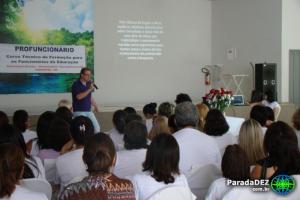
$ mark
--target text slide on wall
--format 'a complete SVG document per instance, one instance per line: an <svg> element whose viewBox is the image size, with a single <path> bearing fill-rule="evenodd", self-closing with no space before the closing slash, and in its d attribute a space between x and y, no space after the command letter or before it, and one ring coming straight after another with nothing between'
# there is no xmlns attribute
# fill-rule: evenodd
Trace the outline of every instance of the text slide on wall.
<svg viewBox="0 0 300 200"><path fill-rule="evenodd" d="M120 40L118 44L119 50L119 54L123 57L127 58L129 60L153 60L158 57L162 55L162 51L163 45L161 42L160 36L163 34L163 26L161 22L157 21L145 21L123 20L119 20L117 28L117 32L120 36Z"/></svg>
<svg viewBox="0 0 300 200"><path fill-rule="evenodd" d="M86 66L85 46L65 45L30 45L8 44L0 44L0 73L79 73L80 69Z"/></svg>

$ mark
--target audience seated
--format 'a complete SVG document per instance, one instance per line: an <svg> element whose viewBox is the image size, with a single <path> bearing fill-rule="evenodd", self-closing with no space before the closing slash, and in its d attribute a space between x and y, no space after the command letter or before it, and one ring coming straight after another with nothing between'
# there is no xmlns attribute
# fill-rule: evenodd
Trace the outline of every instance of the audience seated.
<svg viewBox="0 0 300 200"><path fill-rule="evenodd" d="M148 149L146 154L146 158L143 164L143 172L135 175L132 178L135 190L136 199L141 200L146 200L156 192L166 187L173 186L180 186L189 187L187 181L186 177L180 173L179 168L179 147L177 142L172 135L162 133L153 138L153 140Z"/></svg>
<svg viewBox="0 0 300 200"><path fill-rule="evenodd" d="M20 180L23 176L24 166L24 154L21 149L21 148L14 144L10 143L0 144L0 199L21 200L19 199L42 200L48 200L45 194L34 192L29 190L25 188L20 185Z"/></svg>
<svg viewBox="0 0 300 200"><path fill-rule="evenodd" d="M166 133L170 134L170 130L168 126L168 118L164 116L160 116L160 115L155 118L154 119L153 126L149 134L148 138L151 140L157 135L161 133Z"/></svg>
<svg viewBox="0 0 300 200"><path fill-rule="evenodd" d="M70 139L70 128L68 123L64 120L59 118L55 118L54 120L50 122L49 126L49 130L45 131L43 134L39 134L39 144L40 148L39 152L37 156L43 161L46 159L55 159L59 156L61 151L63 147Z"/></svg>
<svg viewBox="0 0 300 200"><path fill-rule="evenodd" d="M195 165L215 164L216 166L220 166L221 158L220 152L217 144L215 140L209 136L200 132L196 127L199 121L199 117L198 112L196 106L189 102L184 102L176 106L175 113L175 118L177 126L180 130L173 134L179 145L180 149L180 158L179 167L181 172L185 174Z"/></svg>
<svg viewBox="0 0 300 200"><path fill-rule="evenodd" d="M24 110L18 110L14 112L13 119L13 126L17 129L18 129L20 133L22 133L25 143L27 143L31 140L37 138L37 134L36 132L29 129L30 127L29 118L28 113Z"/></svg>
<svg viewBox="0 0 300 200"><path fill-rule="evenodd" d="M295 130L296 135L298 140L298 147L300 151L300 108L298 108L293 115L292 119L292 123Z"/></svg>
<svg viewBox="0 0 300 200"><path fill-rule="evenodd" d="M265 154L267 157L257 162L256 167L252 170L251 177L254 179L271 179L276 176L280 174L293 175L300 174L300 153L298 147L298 143L296 135L294 131L290 126L283 122L279 121L272 124L268 129L264 138L264 146Z"/></svg>
<svg viewBox="0 0 300 200"><path fill-rule="evenodd" d="M228 125L224 116L222 112L216 109L212 109L207 113L206 120L204 128L204 132L208 135L210 136L217 142L221 155L222 156L225 150L226 146L231 144L235 144L238 142L237 141L236 137L228 132L229 128L229 125Z"/></svg>
<svg viewBox="0 0 300 200"><path fill-rule="evenodd" d="M241 147L246 153L248 157L250 164L251 165L255 165L257 161L263 159L265 156L263 148L263 137L261 127L258 122L252 119L250 119L245 121L242 125L239 133L239 137L238 142Z"/></svg>
<svg viewBox="0 0 300 200"><path fill-rule="evenodd" d="M168 118L172 115L174 114L174 110L175 106L172 104L168 102L164 102L160 104L158 108L158 115L160 116L164 116Z"/></svg>
<svg viewBox="0 0 300 200"><path fill-rule="evenodd" d="M191 102L192 104L192 101L189 95L184 93L181 93L177 95L175 101L176 105L178 105L179 104L188 101L186 102Z"/></svg>
<svg viewBox="0 0 300 200"><path fill-rule="evenodd" d="M78 116L72 120L71 129L72 142L66 145L70 147L69 152L62 155L57 158L56 165L57 173L60 180L61 186L65 186L71 182L73 178L79 177L83 177L87 175L84 164L82 160L83 150L84 145L88 138L94 135L94 128L92 122L88 117L82 116Z"/></svg>
<svg viewBox="0 0 300 200"><path fill-rule="evenodd" d="M56 117L55 113L51 111L45 111L45 112L41 114L37 122L37 126L36 130L38 138L36 140L32 140L31 144L28 145L28 153L29 151L31 155L36 156L37 156L40 150L41 149L42 149L44 144L48 142L44 140L48 137L43 137L46 135L47 135L50 128L50 125L52 122Z"/></svg>
<svg viewBox="0 0 300 200"><path fill-rule="evenodd" d="M204 132L204 127L207 114L209 111L209 110L208 106L203 103L198 104L196 105L198 110L199 116L199 120L198 129L202 132Z"/></svg>
<svg viewBox="0 0 300 200"><path fill-rule="evenodd" d="M103 133L99 133L89 138L87 142L84 146L83 154L82 158L87 167L88 176L83 179L82 181L68 185L65 189L61 194L59 200L80 200L84 199L93 200L133 200L135 199L133 187L132 183L128 180L118 178L118 177L111 173L111 169L115 163L116 157L116 152L112 141L107 135Z"/></svg>
<svg viewBox="0 0 300 200"><path fill-rule="evenodd" d="M6 113L2 111L0 111L0 126L1 128L4 124L5 125L9 123L9 121L8 117Z"/></svg>
<svg viewBox="0 0 300 200"><path fill-rule="evenodd" d="M114 169L114 173L119 177L123 178L133 176L133 175L142 171L142 163L145 159L147 144L147 131L146 127L142 122L134 120L125 126L124 133L124 145L125 149L117 152L117 160L116 165Z"/></svg>
<svg viewBox="0 0 300 200"><path fill-rule="evenodd" d="M279 115L281 110L281 106L280 105L275 99L275 97L272 91L271 90L267 90L264 95L264 101L263 99L262 104L268 107L269 107L273 110L275 118L275 121L277 121Z"/></svg>
<svg viewBox="0 0 300 200"><path fill-rule="evenodd" d="M143 113L145 118L145 122L147 129L148 134L152 128L153 124L153 118L156 117L157 112L156 110L157 104L155 103L150 103L146 105L143 108Z"/></svg>
<svg viewBox="0 0 300 200"><path fill-rule="evenodd" d="M125 149L124 148L124 129L126 124L126 120L127 114L124 110L118 110L114 112L112 121L114 126L107 134L109 135L113 142L117 151Z"/></svg>
<svg viewBox="0 0 300 200"><path fill-rule="evenodd" d="M266 125L267 119L268 118L267 113L265 107L266 106L260 105L256 105L253 107L252 108L250 112L250 118L256 120L261 126L262 132L264 137L265 134L267 129Z"/></svg>
<svg viewBox="0 0 300 200"><path fill-rule="evenodd" d="M26 149L26 145L23 137L22 134L11 125L8 124L3 126L0 129L0 144L9 143L13 144L19 147L22 151L25 158L24 173L22 173L24 179L25 178L38 178L45 179L45 170L43 165L41 161L38 157L31 156L27 153Z"/></svg>
<svg viewBox="0 0 300 200"><path fill-rule="evenodd" d="M236 181L245 181L250 178L250 164L247 156L245 152L239 145L235 144L236 145L228 145L225 150L222 160L221 169L222 167L223 178L220 178L214 181L211 185L205 199L208 200L221 200L226 193L231 189L231 187L226 185L226 179L228 179Z"/></svg>

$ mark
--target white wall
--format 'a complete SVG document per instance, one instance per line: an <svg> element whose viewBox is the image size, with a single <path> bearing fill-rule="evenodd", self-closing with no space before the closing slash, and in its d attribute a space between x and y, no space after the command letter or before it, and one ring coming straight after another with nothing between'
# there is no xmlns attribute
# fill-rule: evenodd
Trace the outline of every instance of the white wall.
<svg viewBox="0 0 300 200"><path fill-rule="evenodd" d="M94 0L95 4L95 81L100 88L94 95L96 100L105 110L105 106L141 105L153 101L173 101L177 93L182 92L189 93L193 99L200 99L204 92L203 83L203 77L201 71L201 66L211 63L211 2L207 0L188 0L182 1L176 0L162 0L158 1L148 0ZM118 55L118 38L116 33L118 20L157 20L163 22L165 32L162 37L162 43L164 44L163 55L159 58L153 61L128 61ZM54 109L60 99L65 98L71 99L71 94L28 94L24 95L0 95L0 109L10 113L19 108L25 108L31 113L39 113L47 109Z"/></svg>
<svg viewBox="0 0 300 200"><path fill-rule="evenodd" d="M253 88L252 79L252 69L249 63L251 62L256 63L268 62L277 63L278 69L278 78L280 78L281 70L281 0L217 0L212 2L212 64L224 64L224 73L231 74L249 74L249 78L244 83L242 88L246 96L249 97ZM237 52L237 58L231 61L227 59L226 50L229 48L236 48Z"/></svg>
<svg viewBox="0 0 300 200"><path fill-rule="evenodd" d="M300 20L300 1L298 0L282 0L282 69L283 67L281 78L282 76L282 91L283 101L288 101L289 95L289 50L296 50L296 49L300 50L300 28L299 24Z"/></svg>

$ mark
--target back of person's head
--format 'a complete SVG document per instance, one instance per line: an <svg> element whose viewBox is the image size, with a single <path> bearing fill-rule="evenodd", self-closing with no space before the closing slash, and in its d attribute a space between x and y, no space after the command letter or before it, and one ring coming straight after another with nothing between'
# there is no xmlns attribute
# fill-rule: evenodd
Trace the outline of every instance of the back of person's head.
<svg viewBox="0 0 300 200"><path fill-rule="evenodd" d="M44 149L52 149L59 152L66 143L71 139L70 134L70 125L64 120L60 118L55 118L51 123L48 132L42 135L44 143L42 144L41 148Z"/></svg>
<svg viewBox="0 0 300 200"><path fill-rule="evenodd" d="M177 105L175 109L175 121L178 128L184 128L189 126L193 127L197 127L199 120L199 116L198 111L195 105L188 101L187 101Z"/></svg>
<svg viewBox="0 0 300 200"><path fill-rule="evenodd" d="M289 125L282 121L278 121L271 124L267 130L264 139L264 146L265 154L269 156L271 162L276 166L278 171L282 173L286 173L287 175L298 174L300 173L300 155L298 147L298 142L297 137L293 129Z"/></svg>
<svg viewBox="0 0 300 200"><path fill-rule="evenodd" d="M178 128L175 122L175 114L172 114L168 119L168 126L171 133L174 133L178 131Z"/></svg>
<svg viewBox="0 0 300 200"><path fill-rule="evenodd" d="M71 112L72 108L72 104L69 100L65 99L63 99L59 101L58 106L59 107L65 107L69 109Z"/></svg>
<svg viewBox="0 0 300 200"><path fill-rule="evenodd" d="M0 188L0 198L9 198L14 191L16 187L17 184L19 184L19 180L22 179L22 176L24 164L24 155L22 151L17 145L7 143L5 144L0 144Z"/></svg>
<svg viewBox="0 0 300 200"><path fill-rule="evenodd" d="M221 136L226 133L229 129L229 126L222 112L216 109L213 109L209 111L206 117L206 119L204 127L204 132L209 135L214 136Z"/></svg>
<svg viewBox="0 0 300 200"><path fill-rule="evenodd" d="M114 145L110 137L107 135L103 133L99 133L94 135L89 138L84 146L83 156L83 160L84 162L87 166L87 170L90 174L102 172L105 173L109 173L111 168L114 164L115 160L116 152Z"/></svg>
<svg viewBox="0 0 300 200"><path fill-rule="evenodd" d="M245 152L239 145L235 144L236 145L228 145L226 148L222 158L221 168L224 177L231 180L240 181L246 180L250 178L250 164L247 156Z"/></svg>
<svg viewBox="0 0 300 200"><path fill-rule="evenodd" d="M175 103L178 104L185 102L191 102L192 104L192 101L189 95L184 93L181 93L177 95L176 98Z"/></svg>
<svg viewBox="0 0 300 200"><path fill-rule="evenodd" d="M146 148L147 146L147 137L148 133L145 124L139 121L132 121L125 126L124 133L124 145L125 149L129 150L136 149Z"/></svg>
<svg viewBox="0 0 300 200"><path fill-rule="evenodd" d="M170 131L168 124L168 118L164 116L158 116L154 119L153 124L153 126L149 134L149 139L151 140L157 135L161 133L168 133L169 135Z"/></svg>
<svg viewBox="0 0 300 200"><path fill-rule="evenodd" d="M13 117L13 123L14 127L16 127L20 132L24 132L28 127L28 117L29 119L28 113L24 110L18 110L14 112Z"/></svg>
<svg viewBox="0 0 300 200"><path fill-rule="evenodd" d="M152 116L156 114L157 113L156 109L157 105L156 103L148 103L150 104L146 104L143 108L143 114L147 117L148 115Z"/></svg>
<svg viewBox="0 0 300 200"><path fill-rule="evenodd" d="M138 121L143 122L143 119L140 115L132 113L133 114L127 114L126 118L125 122L126 120L126 124L127 124L133 121Z"/></svg>
<svg viewBox="0 0 300 200"><path fill-rule="evenodd" d="M22 152L24 157L30 160L30 162L26 162L26 164L24 167L23 178L33 178L35 177L31 168L34 168L38 170L37 165L37 164L33 158L29 155L27 153L26 149L26 145L22 134L15 128L12 125L8 124L3 126L0 129L0 144L7 144L5 143L13 144L17 146L21 149ZM0 154L1 155L0 158L2 155Z"/></svg>
<svg viewBox="0 0 300 200"><path fill-rule="evenodd" d="M137 113L135 109L132 107L128 107L124 108L124 111L128 114L136 114Z"/></svg>
<svg viewBox="0 0 300 200"><path fill-rule="evenodd" d="M174 112L175 106L172 104L168 102L164 102L160 104L158 108L158 115L167 117L168 119L172 114L173 116Z"/></svg>
<svg viewBox="0 0 300 200"><path fill-rule="evenodd" d="M252 107L250 114L250 118L256 120L262 127L266 126L267 116L267 115L266 111L265 106L259 105L254 105L256 106Z"/></svg>
<svg viewBox="0 0 300 200"><path fill-rule="evenodd" d="M298 108L293 115L292 119L293 127L297 130L299 131L300 129L300 108ZM298 142L300 142L299 140Z"/></svg>
<svg viewBox="0 0 300 200"><path fill-rule="evenodd" d="M206 104L202 103L196 105L198 110L199 116L199 125L198 127L200 131L204 131L204 127L207 114L209 112L209 108Z"/></svg>
<svg viewBox="0 0 300 200"><path fill-rule="evenodd" d="M264 98L264 96L262 92L258 90L253 90L251 94L251 99L250 103L257 103L262 102L262 101Z"/></svg>
<svg viewBox="0 0 300 200"><path fill-rule="evenodd" d="M82 116L78 116L73 119L71 125L71 135L74 141L77 145L84 145L88 138L94 135L94 127L92 122L88 117Z"/></svg>
<svg viewBox="0 0 300 200"><path fill-rule="evenodd" d="M264 158L265 156L263 148L263 133L260 125L257 121L252 119L247 120L242 123L239 133L239 144L241 147L246 153L248 157L250 164L253 165L259 160Z"/></svg>
<svg viewBox="0 0 300 200"><path fill-rule="evenodd" d="M9 121L8 117L6 113L2 111L0 111L0 127L4 125L9 123Z"/></svg>
<svg viewBox="0 0 300 200"><path fill-rule="evenodd" d="M275 100L276 102L276 99L275 95L271 90L267 90L264 94L265 95L265 99L270 103L274 102Z"/></svg>
<svg viewBox="0 0 300 200"><path fill-rule="evenodd" d="M72 120L72 114L71 110L66 107L60 107L56 109L56 116L64 120L70 125Z"/></svg>
<svg viewBox="0 0 300 200"><path fill-rule="evenodd" d="M114 112L113 117L113 121L112 119L114 126L120 134L123 134L126 123L126 121L127 113L123 110L118 110Z"/></svg>
<svg viewBox="0 0 300 200"><path fill-rule="evenodd" d="M179 174L179 148L178 144L176 140L172 135L168 134L161 133L154 138L149 147L146 154L146 158L143 164L143 171L147 171L151 172L151 176L158 182L163 182L166 184L173 183L175 180L174 175Z"/></svg>
<svg viewBox="0 0 300 200"><path fill-rule="evenodd" d="M41 148L42 149L45 143L46 144L47 142L47 136L44 135L47 135L50 128L50 126L52 122L56 117L55 113L51 111L47 111L43 113L42 113L39 118L37 122L37 126L36 130L38 138L38 141L37 141L39 148Z"/></svg>

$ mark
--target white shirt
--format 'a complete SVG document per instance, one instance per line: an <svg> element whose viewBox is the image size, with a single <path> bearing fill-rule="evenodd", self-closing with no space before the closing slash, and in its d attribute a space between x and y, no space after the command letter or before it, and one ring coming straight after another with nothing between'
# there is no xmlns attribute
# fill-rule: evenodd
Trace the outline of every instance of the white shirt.
<svg viewBox="0 0 300 200"><path fill-rule="evenodd" d="M67 153L62 155L57 158L56 163L57 174L60 180L62 186L65 186L69 184L74 178L79 177L84 177L88 175L85 165L82 159L83 152L83 148L82 148Z"/></svg>
<svg viewBox="0 0 300 200"><path fill-rule="evenodd" d="M146 149L142 149L124 150L117 152L117 157L116 164L114 170L114 174L119 177L122 178L133 176L135 174L142 172L143 166L142 168L142 164L145 160L146 153Z"/></svg>
<svg viewBox="0 0 300 200"><path fill-rule="evenodd" d="M220 179L216 179L210 186L207 194L205 198L205 200L221 200L226 193L232 188L226 185L226 178L218 178Z"/></svg>
<svg viewBox="0 0 300 200"><path fill-rule="evenodd" d="M153 126L153 118L149 118L151 119L147 119L146 118L145 123L147 130L148 134L150 132Z"/></svg>
<svg viewBox="0 0 300 200"><path fill-rule="evenodd" d="M46 179L45 173L45 169L43 163L42 163L40 158L35 156L33 156L31 157L35 160L34 161L27 158L25 158L26 164L27 162L30 169L31 169L33 173L35 178L44 179ZM36 168L32 165L36 165L37 168Z"/></svg>
<svg viewBox="0 0 300 200"><path fill-rule="evenodd" d="M22 186L18 185L16 185L16 189L14 191L11 195L10 198L0 198L2 200L35 200L48 200L47 196L45 194L36 192L29 190L26 188Z"/></svg>
<svg viewBox="0 0 300 200"><path fill-rule="evenodd" d="M178 176L175 176L175 180L174 183L166 184L163 182L158 182L151 176L149 172L143 172L138 174L137 174L132 177L132 182L134 186L135 193L136 199L141 200L145 200L147 199L153 194L159 190L167 186L184 186L189 187L187 181L186 177L182 174Z"/></svg>
<svg viewBox="0 0 300 200"><path fill-rule="evenodd" d="M264 138L265 135L267 130L267 127L261 127L262 131L262 135L263 133L262 137Z"/></svg>
<svg viewBox="0 0 300 200"><path fill-rule="evenodd" d="M124 149L124 142L123 137L124 139L124 134L120 134L118 130L116 128L112 128L109 132L106 133L109 135L113 142L115 147L116 151L119 151Z"/></svg>
<svg viewBox="0 0 300 200"><path fill-rule="evenodd" d="M269 101L263 100L262 103L264 106L267 106L271 108L272 109L277 108L281 108L280 104L276 101L274 101L271 103L267 102Z"/></svg>
<svg viewBox="0 0 300 200"><path fill-rule="evenodd" d="M226 133L221 136L211 136L217 143L220 151L221 157L222 157L224 153L226 148L228 145L237 144L237 138L233 135L230 133L228 132Z"/></svg>
<svg viewBox="0 0 300 200"><path fill-rule="evenodd" d="M180 160L179 164L180 172L186 174L190 169L191 171L192 166L197 165L197 166L209 164L214 164L220 168L221 158L220 152L216 142L213 138L195 129L191 128L185 128L180 130L173 134L179 145L180 151Z"/></svg>
<svg viewBox="0 0 300 200"><path fill-rule="evenodd" d="M40 150L38 144L37 145L37 140L33 140L32 145L32 146L31 150L30 155L35 156L37 156L38 155Z"/></svg>
<svg viewBox="0 0 300 200"><path fill-rule="evenodd" d="M27 129L22 133L25 143L26 143L33 139L37 138L37 133L34 131Z"/></svg>

